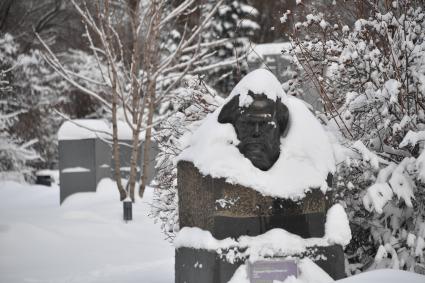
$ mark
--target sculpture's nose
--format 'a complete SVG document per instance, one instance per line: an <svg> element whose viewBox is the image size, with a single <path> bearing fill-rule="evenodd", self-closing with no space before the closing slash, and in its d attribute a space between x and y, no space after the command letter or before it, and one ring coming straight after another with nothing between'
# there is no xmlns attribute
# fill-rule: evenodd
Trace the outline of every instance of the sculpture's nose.
<svg viewBox="0 0 425 283"><path fill-rule="evenodd" d="M254 127L253 136L254 137L258 137L260 136L259 125L259 124L260 123L256 122Z"/></svg>

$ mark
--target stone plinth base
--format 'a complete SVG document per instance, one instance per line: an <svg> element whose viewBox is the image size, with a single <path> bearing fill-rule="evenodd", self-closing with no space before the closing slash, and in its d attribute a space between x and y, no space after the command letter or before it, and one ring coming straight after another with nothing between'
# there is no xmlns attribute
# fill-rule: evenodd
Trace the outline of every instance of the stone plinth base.
<svg viewBox="0 0 425 283"><path fill-rule="evenodd" d="M312 189L301 201L295 201L264 196L252 189L239 185L228 184L223 178L213 178L209 176L202 176L192 163L181 160L178 164L178 188L180 228L187 227L197 227L210 232L217 239L223 239L231 237L236 239L243 235L256 236L275 228L280 228L304 238L323 237L325 232L326 213L329 205L326 196L318 189ZM227 282L231 277L238 266L230 264L218 258L215 253L199 250L181 248L176 251L176 283L199 283L216 283ZM318 252L325 255L325 259L316 262L336 280L345 277L344 266L344 255L341 246L317 248Z"/></svg>
<svg viewBox="0 0 425 283"><path fill-rule="evenodd" d="M232 264L222 259L214 252L203 250L197 250L190 248L180 248L176 250L175 259L175 283L227 283L232 277L236 270L243 262ZM313 257L312 257L314 262L330 275L335 280L341 279L345 277L344 264L344 254L342 248L337 245L326 247L317 247ZM320 258L320 260L314 260L314 258Z"/></svg>

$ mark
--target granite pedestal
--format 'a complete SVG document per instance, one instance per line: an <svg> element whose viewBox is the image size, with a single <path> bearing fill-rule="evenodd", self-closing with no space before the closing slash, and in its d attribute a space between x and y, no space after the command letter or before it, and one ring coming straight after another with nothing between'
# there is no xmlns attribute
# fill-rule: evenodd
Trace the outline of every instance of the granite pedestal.
<svg viewBox="0 0 425 283"><path fill-rule="evenodd" d="M264 196L253 189L228 183L222 178L213 178L209 176L203 176L192 163L181 160L178 164L178 187L180 228L187 227L197 227L209 231L216 239L237 238L243 235L256 236L275 228L280 228L304 238L323 237L327 210L329 205L326 196L318 189L313 189L301 200L295 201ZM189 282L218 283L227 282L241 263L230 264L222 260L213 252L183 248L176 250L176 283ZM338 246L318 248L317 254L323 254L327 260L320 260L315 262L335 279L344 278L344 261L342 247ZM199 269L195 262L201 263L203 267Z"/></svg>

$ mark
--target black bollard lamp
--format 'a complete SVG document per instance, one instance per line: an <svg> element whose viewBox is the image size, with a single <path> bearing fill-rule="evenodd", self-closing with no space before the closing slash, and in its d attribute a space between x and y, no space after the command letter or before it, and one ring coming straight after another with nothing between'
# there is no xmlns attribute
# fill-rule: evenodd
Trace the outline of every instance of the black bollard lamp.
<svg viewBox="0 0 425 283"><path fill-rule="evenodd" d="M131 221L132 219L132 204L131 200L127 200L127 199L123 201L123 215L124 221Z"/></svg>

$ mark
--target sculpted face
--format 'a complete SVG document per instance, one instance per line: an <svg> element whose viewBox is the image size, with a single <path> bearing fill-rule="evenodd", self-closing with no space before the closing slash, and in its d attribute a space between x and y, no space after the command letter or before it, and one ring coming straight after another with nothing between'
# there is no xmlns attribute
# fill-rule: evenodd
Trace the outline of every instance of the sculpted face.
<svg viewBox="0 0 425 283"><path fill-rule="evenodd" d="M288 126L289 112L286 106L279 100L275 101L268 99L265 95L259 94L254 94L250 91L249 95L253 96L253 102L247 107L239 107L239 96L236 96L224 106L219 115L218 120L221 123L231 123L234 127L238 138L240 142L238 146L239 151L247 158L251 161L254 166L264 171L270 169L279 157L280 153L280 137Z"/></svg>

